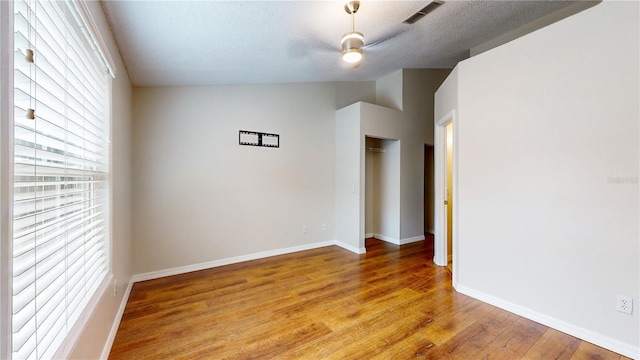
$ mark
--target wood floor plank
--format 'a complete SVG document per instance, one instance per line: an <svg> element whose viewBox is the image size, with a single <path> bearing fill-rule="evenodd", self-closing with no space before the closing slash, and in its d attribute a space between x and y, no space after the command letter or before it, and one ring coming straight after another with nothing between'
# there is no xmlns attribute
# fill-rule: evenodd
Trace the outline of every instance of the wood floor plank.
<svg viewBox="0 0 640 360"><path fill-rule="evenodd" d="M216 353L216 358L227 359L273 359L285 352L331 333L331 331L327 326L320 322L311 322L304 324L299 324L292 326L286 322L279 322L278 325L289 330L276 329L271 325L264 329L255 329L255 331L245 333L241 336L233 338L233 341L228 341L217 348ZM175 359L189 359L206 358L211 356L211 349L205 346L187 350ZM238 347L237 343L242 343L242 346Z"/></svg>
<svg viewBox="0 0 640 360"><path fill-rule="evenodd" d="M385 350L371 357L372 360L404 359L424 359L429 351L436 345L421 333L420 332L418 327L415 332L412 333L400 342L397 342ZM431 319L428 319L423 322L427 322Z"/></svg>
<svg viewBox="0 0 640 360"><path fill-rule="evenodd" d="M517 321L505 329L503 333L499 335L491 342L477 353L476 358L496 360L508 360L521 358L541 337L547 331L548 327L524 318L519 317Z"/></svg>
<svg viewBox="0 0 640 360"><path fill-rule="evenodd" d="M377 313L334 332L331 337L334 341L316 341L303 348L294 350L286 354L286 359L339 359L346 358L369 359L398 343L402 343L404 339L410 336L420 329L420 324L426 320L425 315L400 305Z"/></svg>
<svg viewBox="0 0 640 360"><path fill-rule="evenodd" d="M620 360L624 358L618 354L613 353L590 343L584 341L581 342L576 351L571 358L571 360Z"/></svg>
<svg viewBox="0 0 640 360"><path fill-rule="evenodd" d="M543 335L525 354L521 359L532 360L542 360L553 359L555 360L570 359L576 351L581 342L580 340L576 338L553 329L549 328Z"/></svg>
<svg viewBox="0 0 640 360"><path fill-rule="evenodd" d="M424 332L427 337L437 345L441 345L448 341L459 333L463 331L494 309L492 306L481 302L471 302L466 305L457 311L441 313L433 317L433 321L425 328Z"/></svg>
<svg viewBox="0 0 640 360"><path fill-rule="evenodd" d="M433 265L433 243L425 241L399 246L368 238L366 254L358 255L334 246L267 258L136 283L133 287L109 357L113 359L285 359L466 359L627 359L618 355L456 292L452 287L449 270Z"/></svg>
<svg viewBox="0 0 640 360"><path fill-rule="evenodd" d="M323 321L333 330L336 331L350 326L354 323L360 323L367 319L379 317L381 312L385 312L389 309L402 304L420 295L411 289L401 289L401 290L391 293L364 303L353 303L347 302L326 311L322 312Z"/></svg>
<svg viewBox="0 0 640 360"><path fill-rule="evenodd" d="M415 328L418 323L422 320L423 315L417 312L396 310L398 311L386 311L378 314L373 318L365 322L371 326L357 326L350 328L345 328L342 333L344 337L353 337L353 334L359 334L356 338L337 351L330 355L331 358L342 359L369 359L377 355L385 352L395 344L403 341L412 334L402 330L408 328Z"/></svg>
<svg viewBox="0 0 640 360"><path fill-rule="evenodd" d="M445 343L439 346L430 347L428 351L423 351L424 358L429 359L441 359L443 358L464 360L469 359L476 358L477 353L505 331L505 329L509 327L518 320L518 316L500 309L495 308L468 327L458 333Z"/></svg>

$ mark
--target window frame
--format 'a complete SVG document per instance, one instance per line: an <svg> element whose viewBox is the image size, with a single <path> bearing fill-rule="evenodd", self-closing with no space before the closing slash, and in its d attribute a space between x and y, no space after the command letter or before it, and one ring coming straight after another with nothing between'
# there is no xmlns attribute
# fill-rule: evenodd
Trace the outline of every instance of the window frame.
<svg viewBox="0 0 640 360"><path fill-rule="evenodd" d="M0 1L0 82L0 286L0 347L0 358L11 359L12 355L12 260L14 183L13 179L14 169L14 63L13 59L14 41L14 1ZM107 253L107 266L106 275L96 289L73 326L68 331L65 339L54 354L54 358L67 358L74 349L82 333L100 301L107 293L114 280L113 269L113 243L112 238L113 216L112 212L113 190L113 155L111 141L113 121L112 117L113 111L113 80L116 70L114 63L93 19L89 8L84 0L73 0L85 28L89 33L110 76L106 76L105 117L107 125L106 153L108 157L108 164L106 180L107 191L105 213L106 227L105 232Z"/></svg>
<svg viewBox="0 0 640 360"><path fill-rule="evenodd" d="M0 358L9 359L11 358L11 312L12 306L11 281L12 257L13 183L12 177L13 171L13 76L14 66L12 53L14 45L13 36L13 1L0 1L0 58L0 205Z"/></svg>

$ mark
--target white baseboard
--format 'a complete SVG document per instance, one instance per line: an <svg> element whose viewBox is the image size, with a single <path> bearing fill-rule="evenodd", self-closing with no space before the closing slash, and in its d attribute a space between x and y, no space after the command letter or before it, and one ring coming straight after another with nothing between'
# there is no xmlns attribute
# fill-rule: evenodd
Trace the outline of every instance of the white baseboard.
<svg viewBox="0 0 640 360"><path fill-rule="evenodd" d="M420 235L420 236L411 237L411 238L400 239L400 245L403 245L416 242L425 240L425 236L424 235Z"/></svg>
<svg viewBox="0 0 640 360"><path fill-rule="evenodd" d="M364 239L373 237L376 235L373 233L367 233L363 236L366 238Z"/></svg>
<svg viewBox="0 0 640 360"><path fill-rule="evenodd" d="M309 250L334 245L343 246L333 241L324 241L326 242L321 242L286 248L267 251L239 256L190 265L139 274L134 275L132 278L132 282L137 282L175 275L217 267L253 260L274 256L286 254L301 251ZM356 253L358 252L346 247L345 248Z"/></svg>
<svg viewBox="0 0 640 360"><path fill-rule="evenodd" d="M350 245L343 242L339 241L336 240L334 244L340 247L357 254L362 254L366 253L366 248L360 248L354 247Z"/></svg>
<svg viewBox="0 0 640 360"><path fill-rule="evenodd" d="M374 237L381 240L397 245L403 245L411 243L420 241L425 240L425 239L424 235L408 238L403 239L399 239L387 236L380 234L373 234Z"/></svg>
<svg viewBox="0 0 640 360"><path fill-rule="evenodd" d="M133 280L130 280L128 285L123 295L118 311L116 315L104 347L101 355L100 359L108 359L109 355L115 339L117 332L129 298L133 284Z"/></svg>
<svg viewBox="0 0 640 360"><path fill-rule="evenodd" d="M397 245L400 245L400 241L399 239L384 235L380 234L374 234L374 237L377 239Z"/></svg>
<svg viewBox="0 0 640 360"><path fill-rule="evenodd" d="M459 292L513 313L570 335L612 351L637 360L640 360L640 348L577 326L555 318L504 300L457 283L453 287Z"/></svg>
<svg viewBox="0 0 640 360"><path fill-rule="evenodd" d="M280 249L250 254L207 262L167 269L139 274L134 275L131 279L132 283L170 276L222 266L279 255L308 250L329 246L336 245L357 254L362 254L366 253L366 248L358 248L348 244L335 240L337 241L327 241ZM398 245L406 244L419 241L424 240L424 236L419 236L411 238L399 240L378 234L372 234L378 239Z"/></svg>

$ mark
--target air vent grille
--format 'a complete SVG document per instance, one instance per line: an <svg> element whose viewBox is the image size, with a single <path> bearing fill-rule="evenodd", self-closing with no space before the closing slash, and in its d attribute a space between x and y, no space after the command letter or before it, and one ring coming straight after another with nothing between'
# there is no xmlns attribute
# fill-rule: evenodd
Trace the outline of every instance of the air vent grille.
<svg viewBox="0 0 640 360"><path fill-rule="evenodd" d="M433 11L444 3L444 1L439 0L435 0L405 20L403 23L408 24L413 24L421 19L428 14Z"/></svg>

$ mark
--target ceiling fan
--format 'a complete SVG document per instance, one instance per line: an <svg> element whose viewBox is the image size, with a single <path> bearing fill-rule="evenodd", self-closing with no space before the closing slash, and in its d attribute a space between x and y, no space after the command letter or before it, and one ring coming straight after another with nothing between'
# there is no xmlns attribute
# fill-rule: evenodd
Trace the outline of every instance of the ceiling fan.
<svg viewBox="0 0 640 360"><path fill-rule="evenodd" d="M363 57L364 49L376 46L390 39L395 38L409 30L408 28L375 41L365 46L364 41L364 35L360 32L355 32L355 15L360 7L360 1L352 0L344 5L344 9L347 14L351 15L351 31L343 35L341 39L342 55L342 59L347 63L355 65L359 64ZM431 2L404 21L403 24L413 25L413 24L443 4L444 0L432 0Z"/></svg>
<svg viewBox="0 0 640 360"><path fill-rule="evenodd" d="M344 5L344 8L347 14L351 15L352 23L351 32L344 34L341 39L342 53L342 57L345 62L353 64L360 62L363 56L364 36L362 33L355 31L355 14L358 10L360 6L360 1L351 1Z"/></svg>

